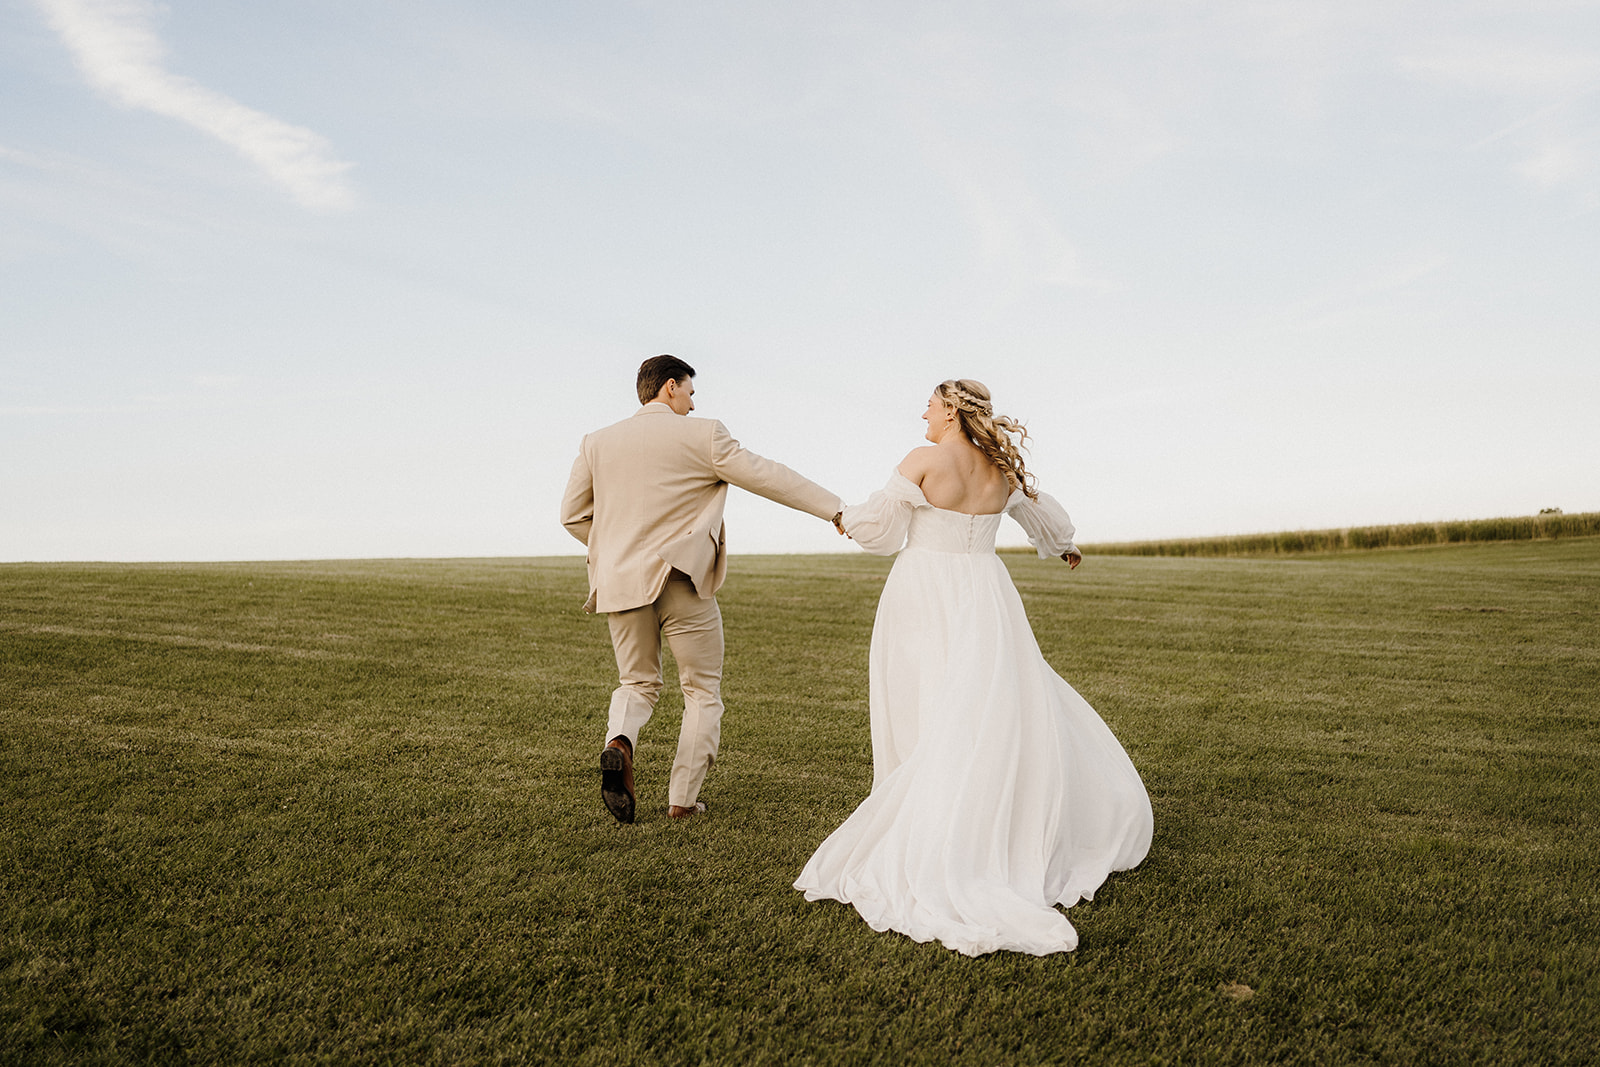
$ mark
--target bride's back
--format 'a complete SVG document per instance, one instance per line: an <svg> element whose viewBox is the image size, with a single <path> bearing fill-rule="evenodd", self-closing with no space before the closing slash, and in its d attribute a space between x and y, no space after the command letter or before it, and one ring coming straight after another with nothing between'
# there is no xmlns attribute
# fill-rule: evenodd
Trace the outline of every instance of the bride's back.
<svg viewBox="0 0 1600 1067"><path fill-rule="evenodd" d="M964 438L915 449L900 465L900 473L918 484L929 504L937 508L971 514L991 514L1003 511L1012 489L1004 474L979 449Z"/></svg>

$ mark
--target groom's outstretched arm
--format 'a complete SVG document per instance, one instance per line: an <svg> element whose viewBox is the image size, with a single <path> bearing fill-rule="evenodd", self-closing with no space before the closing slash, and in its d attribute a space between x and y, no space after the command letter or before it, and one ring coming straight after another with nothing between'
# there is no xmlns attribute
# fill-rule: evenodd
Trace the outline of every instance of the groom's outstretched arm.
<svg viewBox="0 0 1600 1067"><path fill-rule="evenodd" d="M585 457L581 451L573 466L561 505L561 522L568 532L587 546L594 515L594 497L592 473Z"/></svg>
<svg viewBox="0 0 1600 1067"><path fill-rule="evenodd" d="M784 505L830 521L844 507L839 497L784 465L756 454L740 445L720 421L714 421L712 438L713 466L718 477L731 484Z"/></svg>

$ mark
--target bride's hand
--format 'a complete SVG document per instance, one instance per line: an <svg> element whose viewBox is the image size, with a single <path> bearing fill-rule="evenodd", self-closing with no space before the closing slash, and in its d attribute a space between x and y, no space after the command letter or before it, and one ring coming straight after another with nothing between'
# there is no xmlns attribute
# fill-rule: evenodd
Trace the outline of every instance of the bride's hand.
<svg viewBox="0 0 1600 1067"><path fill-rule="evenodd" d="M1082 554L1076 551L1070 551L1062 554L1061 558L1069 564L1069 569L1075 569L1082 561Z"/></svg>

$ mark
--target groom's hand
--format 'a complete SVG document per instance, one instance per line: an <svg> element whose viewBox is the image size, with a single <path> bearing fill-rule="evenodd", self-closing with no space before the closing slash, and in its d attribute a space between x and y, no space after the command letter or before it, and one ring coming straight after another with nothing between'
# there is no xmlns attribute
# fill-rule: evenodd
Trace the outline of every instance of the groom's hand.
<svg viewBox="0 0 1600 1067"><path fill-rule="evenodd" d="M1075 569L1082 561L1082 554L1073 550L1062 554L1061 558L1069 563L1069 569Z"/></svg>
<svg viewBox="0 0 1600 1067"><path fill-rule="evenodd" d="M846 531L842 524L842 510L832 517L831 521L839 534L847 536Z"/></svg>

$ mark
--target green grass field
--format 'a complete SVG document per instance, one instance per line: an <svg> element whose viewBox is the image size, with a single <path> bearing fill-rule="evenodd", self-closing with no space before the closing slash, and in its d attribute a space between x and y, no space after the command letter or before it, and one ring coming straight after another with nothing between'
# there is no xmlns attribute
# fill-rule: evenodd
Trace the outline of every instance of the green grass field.
<svg viewBox="0 0 1600 1067"><path fill-rule="evenodd" d="M683 825L665 818L665 782L680 704L669 697L640 749L641 822L621 828L600 807L595 766L613 674L604 621L582 615L583 565L576 559L178 565L0 565L0 1063L291 1062L667 1064L1392 1063L1582 1063L1600 1055L1600 845L1595 816L1600 749L1600 538L1266 559L1092 557L1079 569L1008 555L1047 658L1102 712L1146 778L1157 820L1150 858L1070 913L1083 943L1072 955L967 957L869 929L844 905L806 903L789 886L805 859L869 788L866 644L886 561L863 556L735 557L722 601L729 642L723 755L704 792L711 815Z"/></svg>

